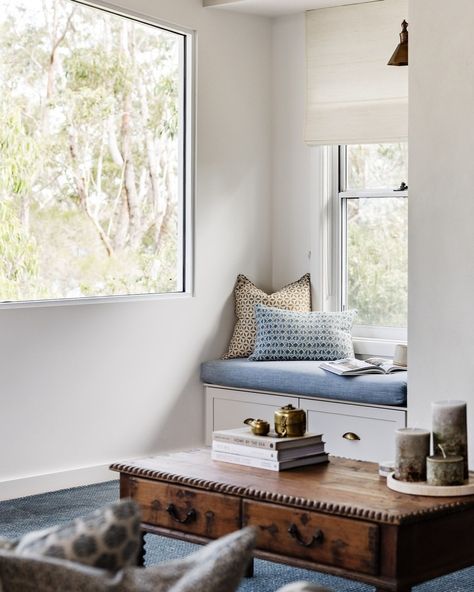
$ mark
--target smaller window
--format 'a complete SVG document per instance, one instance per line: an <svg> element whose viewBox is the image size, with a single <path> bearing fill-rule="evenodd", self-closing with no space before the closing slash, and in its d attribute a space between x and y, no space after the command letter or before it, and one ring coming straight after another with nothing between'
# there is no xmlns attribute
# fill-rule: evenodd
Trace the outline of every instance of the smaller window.
<svg viewBox="0 0 474 592"><path fill-rule="evenodd" d="M368 328L376 327L402 328L407 326L407 231L408 215L407 192L398 190L402 183L407 183L407 144L378 144L368 145L341 146L339 152L339 190L338 194L340 217L340 259L341 275L340 288L341 308L358 309L357 325ZM358 331L358 335L363 335L364 331Z"/></svg>

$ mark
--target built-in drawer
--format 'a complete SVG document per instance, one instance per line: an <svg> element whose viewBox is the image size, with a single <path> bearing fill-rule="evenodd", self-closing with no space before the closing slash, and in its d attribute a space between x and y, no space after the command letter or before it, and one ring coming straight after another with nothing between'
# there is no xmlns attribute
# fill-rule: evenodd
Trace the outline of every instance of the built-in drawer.
<svg viewBox="0 0 474 592"><path fill-rule="evenodd" d="M394 459L395 449L395 429L406 426L406 411L402 409L374 407L362 405L314 400L300 399L300 407L307 411L308 428L309 432L322 433L326 444L326 449L330 454L347 458L377 462Z"/></svg>
<svg viewBox="0 0 474 592"><path fill-rule="evenodd" d="M379 551L379 529L378 525L356 520L307 511L294 509L267 503L248 501L243 501L243 524L259 526L260 530L257 545L258 549L284 556L290 556L332 566L374 575L378 573Z"/></svg>
<svg viewBox="0 0 474 592"><path fill-rule="evenodd" d="M142 513L142 521L152 525L181 531L209 538L217 538L240 528L241 520L241 505L240 498L192 489L150 480L135 478L131 478L130 496L140 505Z"/></svg>

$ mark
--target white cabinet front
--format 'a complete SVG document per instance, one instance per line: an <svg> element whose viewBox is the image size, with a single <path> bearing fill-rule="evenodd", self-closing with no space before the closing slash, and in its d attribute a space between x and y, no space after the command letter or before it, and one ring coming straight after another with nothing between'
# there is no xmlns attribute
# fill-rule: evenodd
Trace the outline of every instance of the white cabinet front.
<svg viewBox="0 0 474 592"><path fill-rule="evenodd" d="M300 399L300 406L307 411L309 431L323 434L323 438L326 443L326 449L330 454L347 458L377 462L394 459L395 443L394 430L400 427L405 427L406 421L406 412L401 409L390 409L315 400Z"/></svg>

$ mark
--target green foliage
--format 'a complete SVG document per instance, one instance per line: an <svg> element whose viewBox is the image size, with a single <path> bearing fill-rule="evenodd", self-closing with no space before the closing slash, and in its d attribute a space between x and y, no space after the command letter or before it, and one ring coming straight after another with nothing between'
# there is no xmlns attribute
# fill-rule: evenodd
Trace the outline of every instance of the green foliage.
<svg viewBox="0 0 474 592"><path fill-rule="evenodd" d="M349 220L347 241L348 273L348 290L349 306L358 310L357 324L376 326L405 327L407 323L407 221L408 212L407 200L402 198L362 198L358 200L350 200L348 206L348 216Z"/></svg>
<svg viewBox="0 0 474 592"><path fill-rule="evenodd" d="M132 80L128 74L129 64L123 62L117 52L109 52L103 47L98 46L92 49L79 49L71 53L65 58L63 63L66 82L65 87L66 91L63 98L64 106L73 107L73 118L76 125L84 122L101 121L114 113L115 99L121 99L125 93L130 91Z"/></svg>
<svg viewBox="0 0 474 592"><path fill-rule="evenodd" d="M178 88L175 83L176 77L176 73L163 79L162 83L155 88L154 97L155 98L151 112L153 120L160 122L159 135L173 139L175 138L178 132Z"/></svg>
<svg viewBox="0 0 474 592"><path fill-rule="evenodd" d="M31 188L32 180L37 164L37 158L39 154L39 148L24 123L24 116L18 104L16 104L6 96L0 103L0 192L4 194L13 194L18 195L27 193Z"/></svg>
<svg viewBox="0 0 474 592"><path fill-rule="evenodd" d="M5 4L0 19L0 79L2 83L2 100L0 104L0 300L36 299L167 291L177 290L179 267L176 218L178 210L179 52L180 37L65 0L45 0L34 10L15 2ZM125 146L130 148L126 164L123 157ZM131 217L132 207L139 208L139 216Z"/></svg>
<svg viewBox="0 0 474 592"><path fill-rule="evenodd" d="M15 209L11 203L0 202L0 290L2 300L31 299L34 290L30 291L29 286L39 288L37 294L43 294L37 283L38 271L38 263L36 255L36 245L34 239L25 235Z"/></svg>
<svg viewBox="0 0 474 592"><path fill-rule="evenodd" d="M387 144L353 145L348 147L348 189L393 188L399 187L402 181L408 183L408 172L407 167L408 161L407 146L407 143Z"/></svg>
<svg viewBox="0 0 474 592"><path fill-rule="evenodd" d="M393 198L371 197L347 200L347 294L349 307L358 309L357 324L373 326L407 327L407 303L408 203L406 199L397 197L395 193ZM348 178L348 189L394 188L399 186L402 181L407 181L407 144L350 145L347 150Z"/></svg>

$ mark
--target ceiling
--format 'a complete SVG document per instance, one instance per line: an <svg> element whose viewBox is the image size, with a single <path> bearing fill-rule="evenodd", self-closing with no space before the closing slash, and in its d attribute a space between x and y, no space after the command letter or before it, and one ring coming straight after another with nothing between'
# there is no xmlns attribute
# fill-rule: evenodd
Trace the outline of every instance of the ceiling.
<svg viewBox="0 0 474 592"><path fill-rule="evenodd" d="M203 6L210 7L221 8L233 11L257 14L272 17L301 12L306 10L352 4L356 4L382 0L203 0Z"/></svg>

